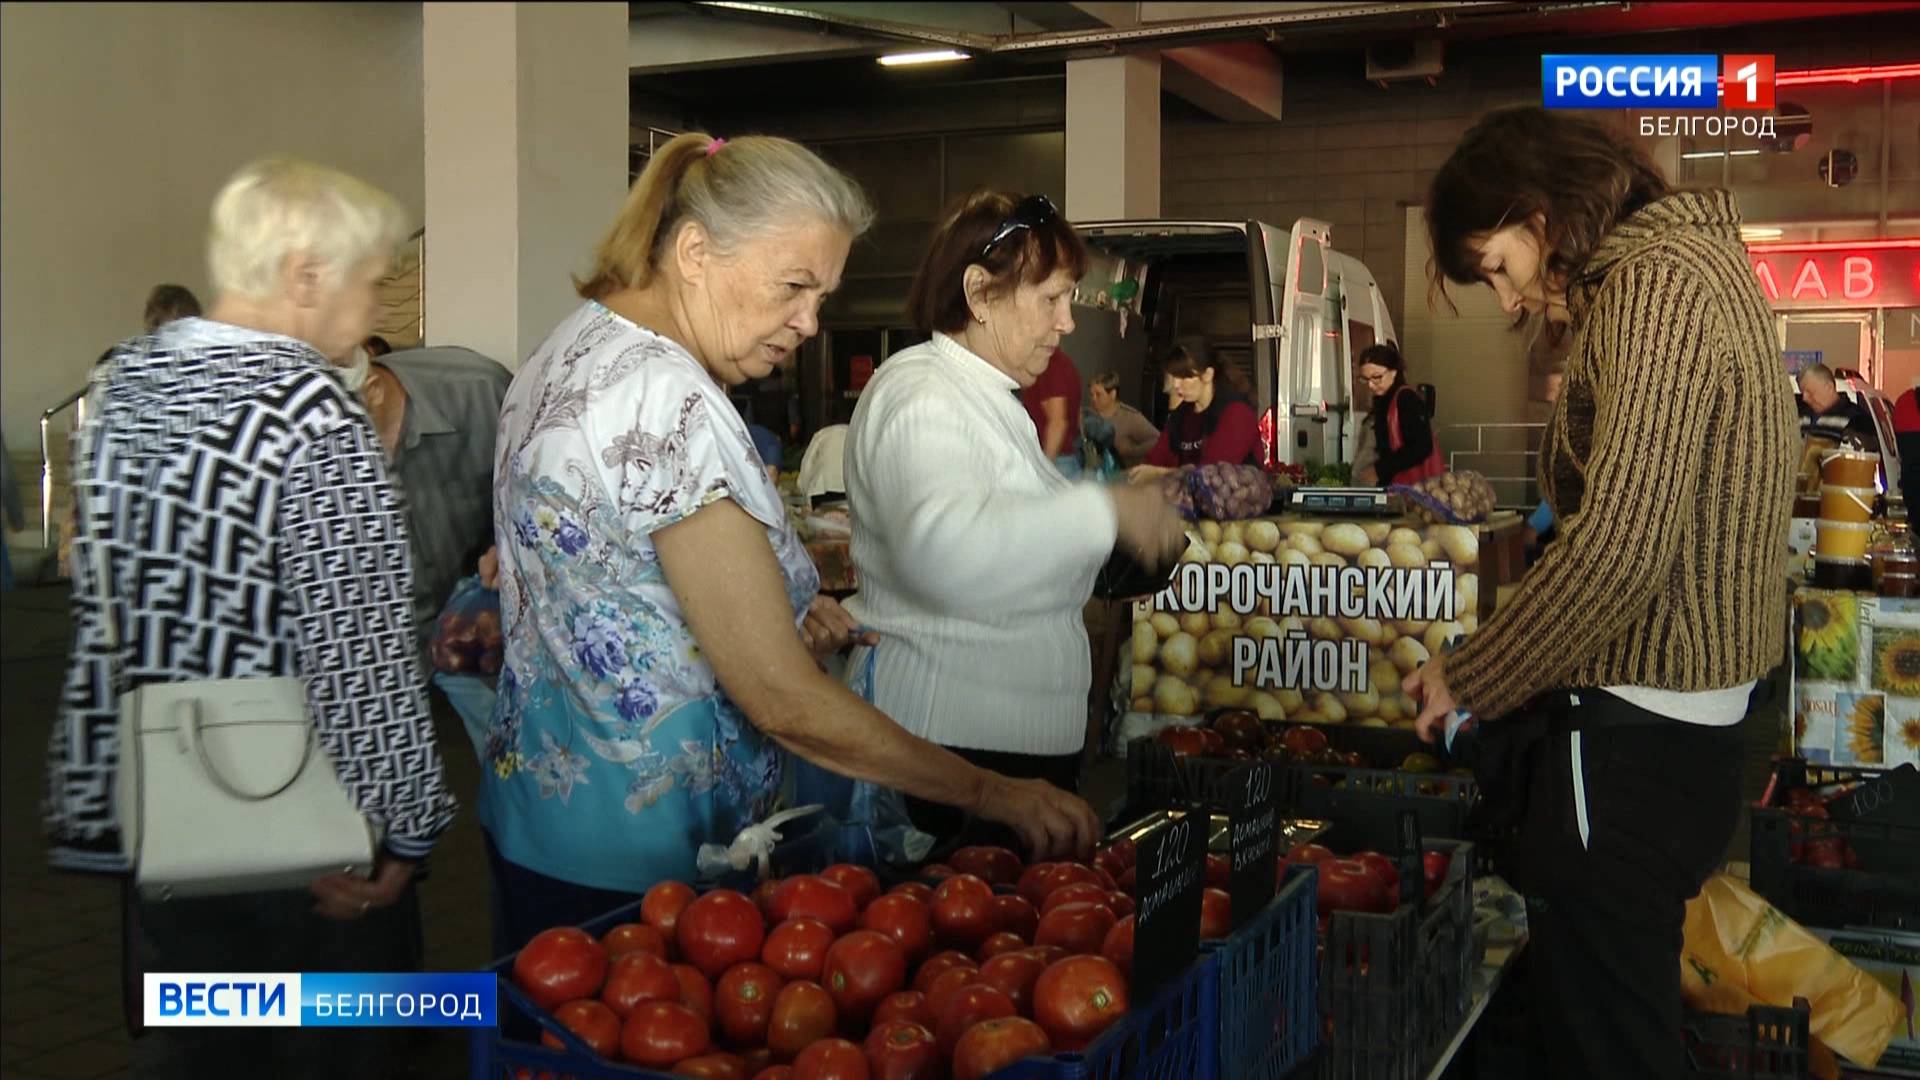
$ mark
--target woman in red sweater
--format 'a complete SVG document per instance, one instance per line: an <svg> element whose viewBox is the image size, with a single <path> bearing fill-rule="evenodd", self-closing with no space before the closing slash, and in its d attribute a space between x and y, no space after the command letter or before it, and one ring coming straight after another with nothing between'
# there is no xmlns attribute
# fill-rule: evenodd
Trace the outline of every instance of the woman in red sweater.
<svg viewBox="0 0 1920 1080"><path fill-rule="evenodd" d="M1149 482L1181 466L1221 463L1258 464L1262 446L1253 409L1243 396L1230 387L1213 357L1201 345L1177 346L1163 367L1170 377L1176 406L1145 462L1129 471L1129 482Z"/></svg>

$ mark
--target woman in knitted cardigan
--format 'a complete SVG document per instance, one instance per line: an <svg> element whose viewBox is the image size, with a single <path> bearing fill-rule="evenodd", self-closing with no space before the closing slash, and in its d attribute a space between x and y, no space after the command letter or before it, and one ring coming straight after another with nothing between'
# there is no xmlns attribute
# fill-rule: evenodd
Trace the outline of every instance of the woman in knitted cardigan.
<svg viewBox="0 0 1920 1080"><path fill-rule="evenodd" d="M1724 191L1675 191L1638 146L1586 119L1525 107L1491 113L1468 132L1432 182L1427 207L1436 294L1449 283L1490 285L1508 313L1572 336L1563 389L1545 433L1539 475L1561 533L1504 606L1470 640L1409 676L1406 689L1423 702L1418 727L1424 739L1455 709L1483 718L1482 749L1505 747L1511 787L1502 801L1517 830L1504 865L1528 899L1533 1025L1559 1077L1682 1076L1679 958L1684 905L1723 857L1739 815L1739 724L1753 686L1784 654L1786 554L1797 440L1793 398L1781 373L1770 313L1745 257L1734 198Z"/></svg>

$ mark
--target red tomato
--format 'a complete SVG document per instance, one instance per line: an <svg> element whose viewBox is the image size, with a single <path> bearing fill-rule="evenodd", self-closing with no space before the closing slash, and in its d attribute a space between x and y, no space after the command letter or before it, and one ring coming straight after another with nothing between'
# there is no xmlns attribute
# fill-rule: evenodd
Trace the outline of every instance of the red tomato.
<svg viewBox="0 0 1920 1080"><path fill-rule="evenodd" d="M765 1068L753 1076L751 1080L792 1080L793 1071L791 1065L776 1065Z"/></svg>
<svg viewBox="0 0 1920 1080"><path fill-rule="evenodd" d="M1315 843L1308 843L1297 846L1288 853L1285 861L1290 864L1306 863L1311 864L1320 864L1336 857L1330 849Z"/></svg>
<svg viewBox="0 0 1920 1080"><path fill-rule="evenodd" d="M956 968L947 971L933 980L925 994L927 1003L935 1018L937 1031L940 1018L944 1016L952 1000L960 990L972 984L978 976L977 970L970 968Z"/></svg>
<svg viewBox="0 0 1920 1080"><path fill-rule="evenodd" d="M761 950L761 961L785 978L817 980L822 976L826 952L834 940L834 932L819 920L802 918L779 923L768 935Z"/></svg>
<svg viewBox="0 0 1920 1080"><path fill-rule="evenodd" d="M1012 1000L1004 993L993 987L976 983L960 988L937 1014L936 1038L943 1054L951 1054L960 1037L971 1027L986 1020L1017 1015L1017 1010Z"/></svg>
<svg viewBox="0 0 1920 1080"><path fill-rule="evenodd" d="M717 977L733 964L757 959L764 941L765 925L759 910L749 898L733 890L715 890L695 899L679 916L676 933L681 955L710 979Z"/></svg>
<svg viewBox="0 0 1920 1080"><path fill-rule="evenodd" d="M909 1021L890 1021L876 1025L865 1041L863 1048L874 1080L940 1080L945 1071L945 1064L932 1031L922 1024Z"/></svg>
<svg viewBox="0 0 1920 1080"><path fill-rule="evenodd" d="M651 1000L640 1005L626 1018L621 1037L621 1052L628 1061L650 1068L665 1069L679 1062L704 1053L710 1045L708 1025L691 1010L677 1003Z"/></svg>
<svg viewBox="0 0 1920 1080"><path fill-rule="evenodd" d="M1225 855L1209 853L1205 858L1205 878L1207 886L1223 889L1228 888L1231 882L1231 862Z"/></svg>
<svg viewBox="0 0 1920 1080"><path fill-rule="evenodd" d="M1099 956L1075 956L1053 965L1042 974L1034 987L1034 1019L1048 1033L1056 1050L1066 1052L1081 1051L1128 1009L1127 979L1111 961Z"/></svg>
<svg viewBox="0 0 1920 1080"><path fill-rule="evenodd" d="M1232 932L1232 906L1230 893L1220 889L1210 887L1203 890L1202 899L1199 936L1204 940L1213 940L1227 937Z"/></svg>
<svg viewBox="0 0 1920 1080"><path fill-rule="evenodd" d="M513 966L514 981L541 1007L550 1011L566 1001L593 997L606 977L609 961L605 948L589 934L574 927L555 927L536 934L516 957Z"/></svg>
<svg viewBox="0 0 1920 1080"><path fill-rule="evenodd" d="M764 1043L775 998L784 985L784 979L770 967L759 963L745 962L727 969L716 985L714 999L715 1014L721 1034L733 1044L750 1047Z"/></svg>
<svg viewBox="0 0 1920 1080"><path fill-rule="evenodd" d="M840 863L826 867L819 876L842 887L853 897L857 909L864 911L867 906L881 894L881 883L875 871L863 866L846 863Z"/></svg>
<svg viewBox="0 0 1920 1080"><path fill-rule="evenodd" d="M772 904L773 894L781 884L783 879L769 879L760 883L752 893L751 897L769 927L783 920L774 915Z"/></svg>
<svg viewBox="0 0 1920 1080"><path fill-rule="evenodd" d="M934 1023L934 1015L924 994L916 991L901 991L888 996L876 1008L873 1015L874 1027L893 1021L909 1021L931 1029Z"/></svg>
<svg viewBox="0 0 1920 1080"><path fill-rule="evenodd" d="M748 1073L747 1066L740 1056L728 1053L711 1053L687 1059L675 1065L671 1071L672 1075L687 1077L704 1078L711 1080L746 1080Z"/></svg>
<svg viewBox="0 0 1920 1080"><path fill-rule="evenodd" d="M1019 879L1023 868L1021 859L1011 851L1003 847L987 846L969 846L955 851L948 861L958 873L975 875L991 884L1012 884Z"/></svg>
<svg viewBox="0 0 1920 1080"><path fill-rule="evenodd" d="M905 988L907 968L906 954L892 937L873 931L857 931L837 940L828 950L823 982L833 999L840 1018L865 1023L882 999Z"/></svg>
<svg viewBox="0 0 1920 1080"><path fill-rule="evenodd" d="M1033 986L1047 966L1036 957L1022 952L997 956L985 962L973 979L974 984L991 986L1007 995L1022 1016L1030 1013Z"/></svg>
<svg viewBox="0 0 1920 1080"><path fill-rule="evenodd" d="M689 965L679 964L672 968L680 987L678 1001L710 1024L713 1016L713 998L711 985L701 972Z"/></svg>
<svg viewBox="0 0 1920 1080"><path fill-rule="evenodd" d="M1030 942L1038 924L1039 914L1033 903L1019 895L996 895L992 902L994 924L997 931L1015 934Z"/></svg>
<svg viewBox="0 0 1920 1080"><path fill-rule="evenodd" d="M943 942L969 949L977 947L993 930L993 894L990 886L978 877L962 874L948 878L937 888L931 912L934 929Z"/></svg>
<svg viewBox="0 0 1920 1080"><path fill-rule="evenodd" d="M666 939L657 928L640 923L624 923L611 928L602 938L602 944L611 960L629 952L639 951L651 953L664 959L668 958Z"/></svg>
<svg viewBox="0 0 1920 1080"><path fill-rule="evenodd" d="M1122 856L1112 847L1099 849L1095 854L1093 860L1093 865L1097 868L1104 870L1116 879L1128 869L1128 865Z"/></svg>
<svg viewBox="0 0 1920 1080"><path fill-rule="evenodd" d="M1125 918L1134 914L1136 907L1133 897L1127 892L1117 890L1107 893L1107 902L1118 918Z"/></svg>
<svg viewBox="0 0 1920 1080"><path fill-rule="evenodd" d="M1423 855L1424 899L1430 899L1444 883L1450 866L1451 853L1436 851L1425 851Z"/></svg>
<svg viewBox="0 0 1920 1080"><path fill-rule="evenodd" d="M631 1014L635 1007L647 1001L679 1002L681 985L671 966L664 960L650 953L632 951L615 960L609 970L599 998L614 1012L623 1019Z"/></svg>
<svg viewBox="0 0 1920 1080"><path fill-rule="evenodd" d="M865 1053L854 1043L838 1038L826 1038L818 1041L802 1050L793 1062L793 1080L871 1080L871 1072Z"/></svg>
<svg viewBox="0 0 1920 1080"><path fill-rule="evenodd" d="M1078 902L1105 903L1109 894L1108 890L1090 882L1078 882L1056 888L1046 898L1038 911L1042 918L1051 911L1064 904Z"/></svg>
<svg viewBox="0 0 1920 1080"><path fill-rule="evenodd" d="M1108 850L1115 852L1121 859L1125 868L1132 868L1136 865L1137 855L1137 847L1135 841L1129 838L1123 837L1115 840L1108 846Z"/></svg>
<svg viewBox="0 0 1920 1080"><path fill-rule="evenodd" d="M776 996L767 1034L767 1045L777 1059L789 1060L813 1042L827 1037L834 1031L837 1018L832 998L821 985L806 981L795 981L787 984Z"/></svg>
<svg viewBox="0 0 1920 1080"><path fill-rule="evenodd" d="M1051 1043L1045 1031L1032 1021L1017 1017L989 1019L973 1026L960 1037L954 1048L952 1079L957 1080L983 1080L992 1073L1027 1057L1051 1054Z"/></svg>
<svg viewBox="0 0 1920 1080"><path fill-rule="evenodd" d="M1050 889L1046 880L1060 864L1056 862L1043 862L1031 865L1023 871L1016 885L1016 891L1038 910L1039 906L1043 904Z"/></svg>
<svg viewBox="0 0 1920 1080"><path fill-rule="evenodd" d="M1097 866L1086 867L1093 876L1094 883L1098 884L1103 888L1110 891L1118 888L1117 882L1114 876L1104 869Z"/></svg>
<svg viewBox="0 0 1920 1080"><path fill-rule="evenodd" d="M1224 740L1218 734L1203 728L1176 725L1164 729L1155 736L1157 742L1168 747L1175 756L1199 755L1203 756L1215 754L1224 747Z"/></svg>
<svg viewBox="0 0 1920 1080"><path fill-rule="evenodd" d="M774 1064L774 1058L771 1050L763 1045L744 1052L740 1056L748 1076L756 1076Z"/></svg>
<svg viewBox="0 0 1920 1080"><path fill-rule="evenodd" d="M972 970L978 966L968 954L952 950L948 950L934 955L922 964L914 979L912 989L923 993L927 992L931 983L944 972L957 967Z"/></svg>
<svg viewBox="0 0 1920 1080"><path fill-rule="evenodd" d="M891 895L874 899L861 914L861 928L886 934L899 944L910 963L917 961L931 949L933 931L931 915L927 905L909 896Z"/></svg>
<svg viewBox="0 0 1920 1080"><path fill-rule="evenodd" d="M1363 863L1381 883L1387 894L1390 909L1398 907L1400 888L1400 876L1398 868L1392 859L1377 851L1362 851L1352 856L1353 860Z"/></svg>
<svg viewBox="0 0 1920 1080"><path fill-rule="evenodd" d="M950 865L939 863L923 865L920 872L922 877L928 880L943 880L953 876L958 872Z"/></svg>
<svg viewBox="0 0 1920 1080"><path fill-rule="evenodd" d="M1004 953L1024 950L1030 944L1018 934L997 931L985 940L977 951L977 958L983 963L993 957Z"/></svg>
<svg viewBox="0 0 1920 1080"><path fill-rule="evenodd" d="M889 891L889 895L905 895L920 901L924 904L931 905L934 898L934 888L916 880L898 884Z"/></svg>
<svg viewBox="0 0 1920 1080"><path fill-rule="evenodd" d="M1109 890L1115 887L1115 883L1093 868L1073 863L1059 863L1042 878L1042 885L1047 895L1058 889L1077 883L1087 883L1097 885ZM1046 896L1033 901L1043 907Z"/></svg>
<svg viewBox="0 0 1920 1080"><path fill-rule="evenodd" d="M800 875L781 882L773 891L769 906L769 918L779 922L794 918L814 918L828 925L838 935L854 928L858 917L853 897L847 890L821 877L810 875Z"/></svg>
<svg viewBox="0 0 1920 1080"><path fill-rule="evenodd" d="M1281 741L1283 747L1296 759L1329 748L1329 740L1325 732L1311 726L1301 725L1289 729L1283 733Z"/></svg>
<svg viewBox="0 0 1920 1080"><path fill-rule="evenodd" d="M1318 864L1317 909L1323 915L1336 911L1356 911L1382 913L1391 911L1388 893L1379 880L1363 863L1349 859L1335 859Z"/></svg>
<svg viewBox="0 0 1920 1080"><path fill-rule="evenodd" d="M1045 965L1049 966L1074 954L1061 947L1052 945L1041 946L1037 945L1026 950L1029 955L1033 955Z"/></svg>
<svg viewBox="0 0 1920 1080"><path fill-rule="evenodd" d="M675 881L666 881L657 884L647 891L643 898L641 910L642 921L658 930L669 944L676 942L676 929L679 916L696 897L694 890L686 884Z"/></svg>
<svg viewBox="0 0 1920 1080"><path fill-rule="evenodd" d="M619 1049L621 1030L621 1018L605 1005L592 999L581 999L563 1003L554 1013L555 1019L601 1057L612 1057ZM556 1050L564 1050L564 1045L558 1037L543 1030L541 1037L542 1044Z"/></svg>
<svg viewBox="0 0 1920 1080"><path fill-rule="evenodd" d="M1117 920L1111 909L1102 903L1067 903L1042 916L1034 944L1041 946L1058 946L1076 954L1097 954L1106 936Z"/></svg>
<svg viewBox="0 0 1920 1080"><path fill-rule="evenodd" d="M1117 888L1126 890L1130 892L1135 888L1137 877L1136 868L1130 866L1121 874L1116 877Z"/></svg>
<svg viewBox="0 0 1920 1080"><path fill-rule="evenodd" d="M1101 955L1113 963L1125 974L1130 976L1134 945L1134 933L1135 919L1131 914L1122 918L1109 933L1102 946Z"/></svg>

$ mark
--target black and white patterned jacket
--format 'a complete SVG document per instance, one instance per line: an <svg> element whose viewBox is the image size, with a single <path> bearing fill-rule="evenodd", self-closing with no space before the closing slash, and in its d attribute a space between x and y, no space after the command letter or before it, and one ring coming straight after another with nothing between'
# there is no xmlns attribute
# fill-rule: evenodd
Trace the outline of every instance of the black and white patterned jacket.
<svg viewBox="0 0 1920 1080"><path fill-rule="evenodd" d="M117 755L117 705L94 581L93 548L104 532L127 686L192 679L292 675L302 676L318 733L356 805L383 831L387 850L406 858L424 857L456 811L445 784L412 631L408 540L403 511L371 423L324 359L303 342L190 318L119 345L95 370L84 424L75 432L73 475L78 524L73 556L74 643L61 710L51 738L46 818L52 864L67 869L123 871L112 793ZM104 472L96 449L109 441Z"/></svg>

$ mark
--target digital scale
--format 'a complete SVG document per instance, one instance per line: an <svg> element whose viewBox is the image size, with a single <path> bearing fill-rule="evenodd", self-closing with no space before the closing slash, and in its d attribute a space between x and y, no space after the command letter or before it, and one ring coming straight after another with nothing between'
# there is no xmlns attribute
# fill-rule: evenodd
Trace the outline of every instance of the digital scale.
<svg viewBox="0 0 1920 1080"><path fill-rule="evenodd" d="M1324 487L1314 486L1294 488L1289 501L1289 510L1307 514L1328 514L1362 516L1397 516L1404 512L1404 500L1382 488L1354 487Z"/></svg>

